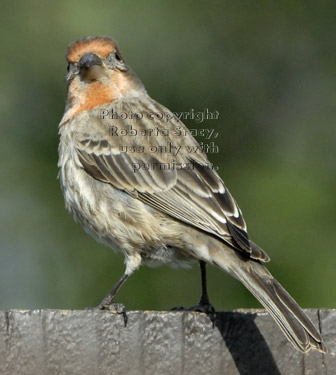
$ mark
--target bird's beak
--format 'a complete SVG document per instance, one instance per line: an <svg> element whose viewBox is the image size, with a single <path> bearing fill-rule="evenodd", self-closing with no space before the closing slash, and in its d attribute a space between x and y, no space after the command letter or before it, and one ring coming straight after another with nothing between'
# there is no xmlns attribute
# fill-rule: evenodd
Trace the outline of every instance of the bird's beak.
<svg viewBox="0 0 336 375"><path fill-rule="evenodd" d="M83 80L89 81L96 80L100 78L108 76L107 75L107 73L106 68L101 58L95 54L93 53L85 53L87 54L83 55L79 61L80 75Z"/></svg>

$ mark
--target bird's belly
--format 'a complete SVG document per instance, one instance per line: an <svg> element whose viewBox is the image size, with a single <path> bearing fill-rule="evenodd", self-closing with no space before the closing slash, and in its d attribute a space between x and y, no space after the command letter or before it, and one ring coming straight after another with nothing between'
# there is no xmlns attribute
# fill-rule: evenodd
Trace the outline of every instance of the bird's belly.
<svg viewBox="0 0 336 375"><path fill-rule="evenodd" d="M75 221L80 223L86 232L93 236L97 241L101 242L115 250L121 251L131 256L135 251L141 254L143 264L153 267L165 264L172 266L184 266L191 260L190 255L183 251L183 241L178 241L179 233L175 221L165 215L160 213L126 193L106 183L94 179L81 168L77 167L73 161L69 160L61 166L60 175L61 184L67 209L73 214ZM175 238L175 243L171 244L171 238Z"/></svg>

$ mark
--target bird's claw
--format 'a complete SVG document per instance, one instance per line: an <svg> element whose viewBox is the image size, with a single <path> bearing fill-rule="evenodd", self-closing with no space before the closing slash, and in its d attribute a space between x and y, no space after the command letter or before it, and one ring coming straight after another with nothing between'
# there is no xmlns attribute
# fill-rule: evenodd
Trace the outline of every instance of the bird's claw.
<svg viewBox="0 0 336 375"><path fill-rule="evenodd" d="M124 323L125 328L127 326L128 318L126 309L124 305L119 303L113 303L111 304L101 304L97 307L101 310L107 310L114 313L121 314L123 315Z"/></svg>
<svg viewBox="0 0 336 375"><path fill-rule="evenodd" d="M119 303L112 303L108 304L103 302L98 305L99 306L93 307L89 307L84 310L107 310L113 313L122 314L123 316L124 324L125 328L127 326L128 318L126 309L124 305Z"/></svg>
<svg viewBox="0 0 336 375"><path fill-rule="evenodd" d="M171 311L191 311L204 313L208 315L213 325L214 328L215 324L216 316L216 311L214 307L209 303L201 303L201 302L196 305L191 307L185 308L187 307L180 306L172 308Z"/></svg>

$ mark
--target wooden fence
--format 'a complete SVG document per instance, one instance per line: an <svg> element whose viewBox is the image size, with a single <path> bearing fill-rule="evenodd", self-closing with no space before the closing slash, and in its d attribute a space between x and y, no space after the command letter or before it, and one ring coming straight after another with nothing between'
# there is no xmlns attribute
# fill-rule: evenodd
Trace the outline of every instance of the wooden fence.
<svg viewBox="0 0 336 375"><path fill-rule="evenodd" d="M253 375L316 375L336 375L336 310L318 309L310 309L305 311L321 331L329 352L325 355L314 350L304 355L293 348L267 313L263 310L246 310L217 313L215 326L204 313L184 312L133 311L128 312L128 323L125 328L122 315L105 311L33 310L10 310L0 312L0 375L110 375L114 374L133 375L187 375L191 374L222 375L246 374Z"/></svg>

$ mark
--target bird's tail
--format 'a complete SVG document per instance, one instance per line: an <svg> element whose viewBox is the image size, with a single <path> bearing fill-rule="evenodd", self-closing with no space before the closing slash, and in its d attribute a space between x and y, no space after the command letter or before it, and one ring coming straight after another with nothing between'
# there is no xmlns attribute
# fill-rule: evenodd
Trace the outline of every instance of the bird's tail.
<svg viewBox="0 0 336 375"><path fill-rule="evenodd" d="M242 261L235 265L228 266L227 262L222 263L219 256L216 260L216 264L221 268L228 271L240 281L244 284L247 289L253 294L266 309L274 319L290 342L298 349L302 352L307 352L313 348L324 353L327 351L323 343L323 339L310 320L296 302L280 284L261 263L252 260Z"/></svg>

